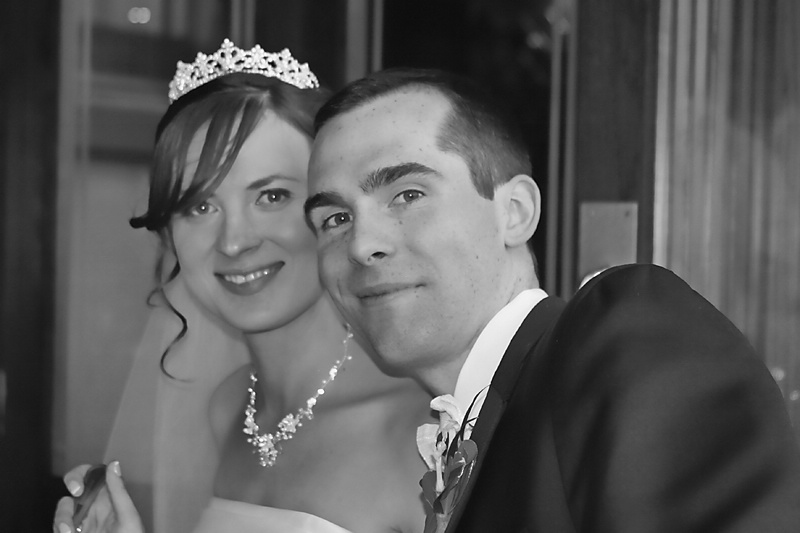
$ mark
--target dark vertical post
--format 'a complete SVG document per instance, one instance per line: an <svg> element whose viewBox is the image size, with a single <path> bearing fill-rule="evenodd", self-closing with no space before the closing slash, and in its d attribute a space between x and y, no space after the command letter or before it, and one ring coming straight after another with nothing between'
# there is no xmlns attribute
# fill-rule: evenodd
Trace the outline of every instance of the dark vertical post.
<svg viewBox="0 0 800 533"><path fill-rule="evenodd" d="M52 354L56 160L58 81L58 47L60 2L53 0L28 0L24 2L2 2L0 9L0 126L0 368L6 375L6 394L0 445L0 522L4 531L48 531L50 526L54 502L50 466L50 402Z"/></svg>
<svg viewBox="0 0 800 533"><path fill-rule="evenodd" d="M578 208L582 202L634 202L638 203L637 262L651 262L653 249L653 211L656 105L658 68L659 2L634 0L581 0L577 5L577 67L575 111L574 165L575 187L575 217L579 212ZM574 279L578 272L566 273ZM573 245L577 243L579 236L574 236ZM576 220L573 227L580 228Z"/></svg>

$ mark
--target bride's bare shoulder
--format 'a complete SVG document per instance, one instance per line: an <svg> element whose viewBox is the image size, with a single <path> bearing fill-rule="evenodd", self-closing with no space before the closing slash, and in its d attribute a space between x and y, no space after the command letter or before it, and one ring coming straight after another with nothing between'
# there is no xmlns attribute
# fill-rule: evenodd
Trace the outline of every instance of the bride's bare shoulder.
<svg viewBox="0 0 800 533"><path fill-rule="evenodd" d="M220 446L230 432L234 423L241 422L242 413L247 400L247 390L249 386L249 380L250 364L238 368L225 378L217 387L210 398L208 412L209 422L216 441Z"/></svg>

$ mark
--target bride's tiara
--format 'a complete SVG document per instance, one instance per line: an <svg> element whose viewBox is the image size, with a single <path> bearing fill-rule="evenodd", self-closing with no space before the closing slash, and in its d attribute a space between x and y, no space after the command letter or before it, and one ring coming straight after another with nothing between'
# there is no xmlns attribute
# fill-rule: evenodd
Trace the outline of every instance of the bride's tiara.
<svg viewBox="0 0 800 533"><path fill-rule="evenodd" d="M229 39L224 39L220 49L210 56L200 52L193 63L188 64L178 60L176 74L169 85L170 104L192 90L221 76L233 73L253 73L277 79L301 89L318 88L319 84L317 79L306 63L300 63L293 57L288 49L275 53L266 52L258 45L247 51L235 46Z"/></svg>

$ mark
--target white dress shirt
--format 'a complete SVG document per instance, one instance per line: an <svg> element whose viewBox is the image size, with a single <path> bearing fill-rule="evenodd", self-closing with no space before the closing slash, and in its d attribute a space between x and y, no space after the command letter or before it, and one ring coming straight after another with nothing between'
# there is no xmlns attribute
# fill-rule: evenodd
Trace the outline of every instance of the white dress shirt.
<svg viewBox="0 0 800 533"><path fill-rule="evenodd" d="M466 428L464 438L469 438L475 421L480 413L490 383L512 339L527 316L534 307L548 295L541 289L530 289L522 292L498 312L489 322L480 334L467 357L457 379L455 390L453 396L464 414L475 399L468 418L474 422Z"/></svg>

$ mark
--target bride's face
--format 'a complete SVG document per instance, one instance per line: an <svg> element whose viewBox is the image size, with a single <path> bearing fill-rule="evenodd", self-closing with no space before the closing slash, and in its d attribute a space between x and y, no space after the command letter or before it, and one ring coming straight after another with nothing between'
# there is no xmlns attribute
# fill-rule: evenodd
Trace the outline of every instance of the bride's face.
<svg viewBox="0 0 800 533"><path fill-rule="evenodd" d="M321 298L322 290L318 276L315 237L304 221L303 204L307 196L307 170L311 142L306 136L271 112L267 113L243 145L230 171L220 185L206 201L172 219L172 237L183 277L190 291L202 305L231 325L248 333L276 329L292 321L314 305ZM188 187L200 156L206 131L202 130L194 137L188 153L184 185Z"/></svg>

